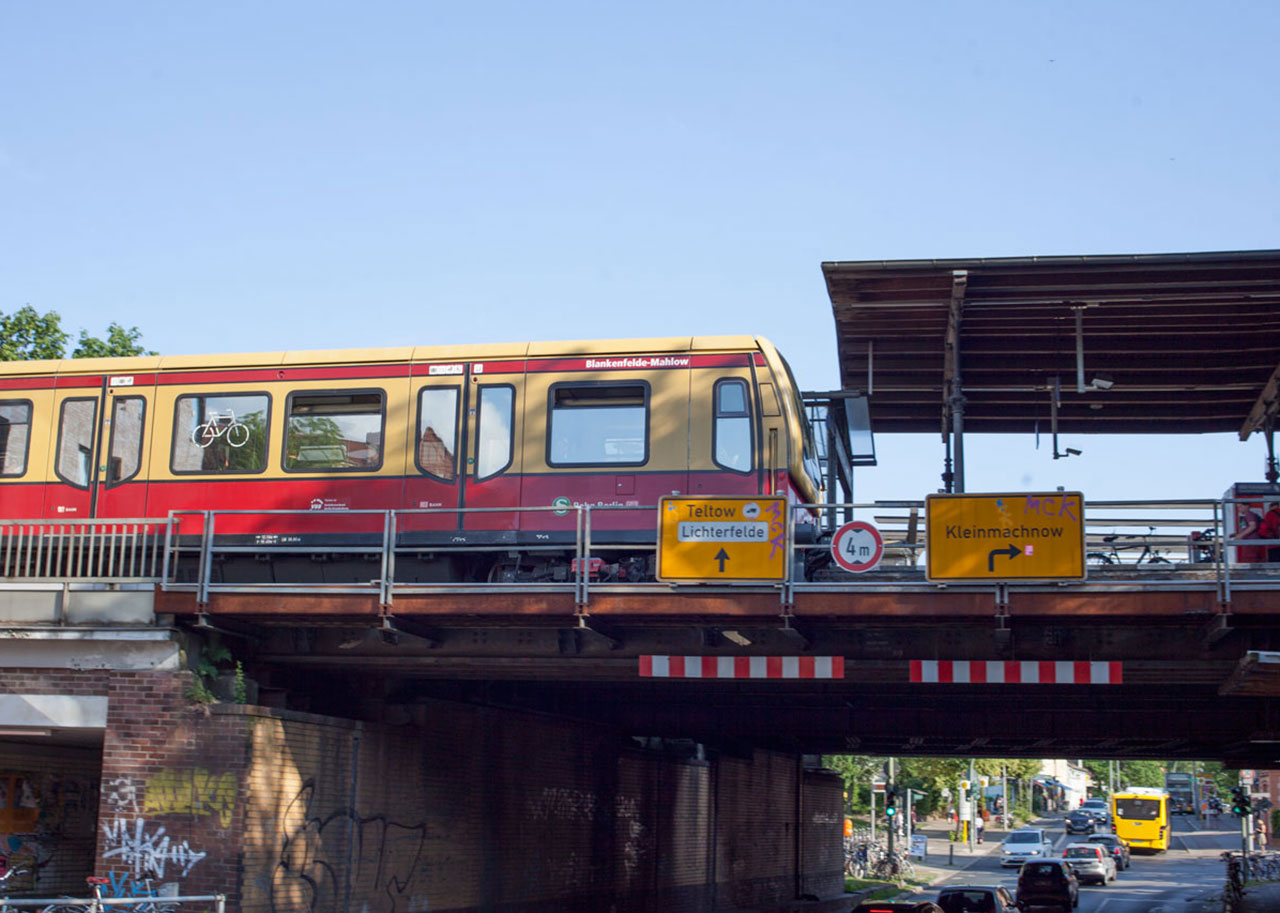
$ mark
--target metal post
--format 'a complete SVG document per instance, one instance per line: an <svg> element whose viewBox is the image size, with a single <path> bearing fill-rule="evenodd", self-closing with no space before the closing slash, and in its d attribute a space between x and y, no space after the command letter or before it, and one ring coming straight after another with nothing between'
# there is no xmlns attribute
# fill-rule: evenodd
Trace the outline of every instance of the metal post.
<svg viewBox="0 0 1280 913"><path fill-rule="evenodd" d="M1004 830L1008 830L1010 826L1009 802L1007 774L1007 766L1002 764L1001 780L1002 778L1001 791L1002 821Z"/></svg>
<svg viewBox="0 0 1280 913"><path fill-rule="evenodd" d="M886 810L888 807L889 799L896 782L896 761L893 757L888 760L888 776L886 784ZM891 861L893 856L895 847L895 823L893 819L887 817L886 827L887 831L887 850Z"/></svg>
<svg viewBox="0 0 1280 913"><path fill-rule="evenodd" d="M875 791L874 787L875 783L875 774L871 774L870 797L870 823L871 840L874 844L876 840L876 814Z"/></svg>
<svg viewBox="0 0 1280 913"><path fill-rule="evenodd" d="M969 763L969 789L970 821L968 829L968 844L971 855L975 850L977 809L976 792L976 778L974 764L972 758Z"/></svg>
<svg viewBox="0 0 1280 913"><path fill-rule="evenodd" d="M910 852L913 834L913 790L909 788L905 789L906 801L906 807L904 810L904 826L907 851Z"/></svg>

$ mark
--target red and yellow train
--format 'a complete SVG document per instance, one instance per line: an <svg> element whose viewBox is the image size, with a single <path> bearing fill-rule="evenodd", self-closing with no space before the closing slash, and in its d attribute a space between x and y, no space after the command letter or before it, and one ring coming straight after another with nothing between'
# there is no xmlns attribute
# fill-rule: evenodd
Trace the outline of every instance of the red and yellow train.
<svg viewBox="0 0 1280 913"><path fill-rule="evenodd" d="M252 545L271 530L302 546L368 535L374 521L356 510L409 510L398 519L401 541L420 545L424 579L490 579L500 563L495 558L440 558L429 551L523 545L547 548L575 541L575 503L619 509L592 511L593 544L652 542L655 506L662 495L786 494L795 502L817 503L820 483L810 428L791 370L772 344L757 336L567 342L224 355L16 362L0 365L0 518L56 520L167 516L173 511L250 511L219 517L218 532ZM267 510L308 510L306 518L265 517ZM545 576L555 561L541 558L525 572Z"/></svg>

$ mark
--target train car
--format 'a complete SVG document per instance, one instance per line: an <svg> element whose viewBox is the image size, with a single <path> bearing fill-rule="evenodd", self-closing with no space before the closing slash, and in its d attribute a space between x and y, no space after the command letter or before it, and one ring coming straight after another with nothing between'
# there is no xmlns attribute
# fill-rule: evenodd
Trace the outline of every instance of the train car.
<svg viewBox="0 0 1280 913"><path fill-rule="evenodd" d="M55 520L158 517L186 511L242 511L217 516L218 541L248 546L289 544L299 551L291 558L247 554L225 560L224 576L277 574L284 563L327 564L326 579L368 579L368 568L332 549L382 536L382 517L359 512L397 510L397 542L417 549L398 574L425 580L547 579L564 572L579 520L574 505L592 505L591 536L596 547L653 542L655 506L663 495L785 495L797 504L819 501L819 478L812 436L791 370L772 344L759 337L739 336L21 362L0 364L0 519ZM650 560L620 553L603 564L622 576L651 573ZM307 511L306 515L272 515L264 511Z"/></svg>

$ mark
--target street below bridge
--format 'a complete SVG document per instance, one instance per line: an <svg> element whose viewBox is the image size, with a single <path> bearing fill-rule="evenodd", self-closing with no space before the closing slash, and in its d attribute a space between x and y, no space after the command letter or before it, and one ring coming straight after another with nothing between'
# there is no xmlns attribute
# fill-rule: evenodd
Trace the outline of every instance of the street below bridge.
<svg viewBox="0 0 1280 913"><path fill-rule="evenodd" d="M1240 851L1239 819L1223 814L1203 827L1193 816L1174 816L1174 837L1168 852L1152 855L1132 855L1131 865L1106 886L1081 885L1079 913L1221 913L1225 868L1221 853L1228 850ZM920 830L929 836L929 856L923 863L916 861L918 876L933 880L930 886L910 895L910 899L935 899L943 886L970 884L1003 885L1016 897L1017 869L1000 866L1000 844L1005 832L988 827L984 843L975 847L972 856L966 843L951 844L946 831L926 826ZM1054 840L1055 853L1060 856L1068 844L1086 840L1086 835L1066 835L1062 813L1041 818L1033 826L1045 828ZM1279 909L1268 904L1280 899L1280 885L1253 888L1246 897L1245 913Z"/></svg>

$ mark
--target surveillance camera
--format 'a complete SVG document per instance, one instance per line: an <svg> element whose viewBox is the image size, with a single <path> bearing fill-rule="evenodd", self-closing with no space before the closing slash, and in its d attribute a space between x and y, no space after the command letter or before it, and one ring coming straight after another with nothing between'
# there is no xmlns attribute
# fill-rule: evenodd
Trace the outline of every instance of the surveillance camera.
<svg viewBox="0 0 1280 913"><path fill-rule="evenodd" d="M1082 451L1078 449L1068 447L1065 452L1069 455L1082 455Z"/></svg>

